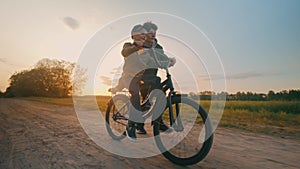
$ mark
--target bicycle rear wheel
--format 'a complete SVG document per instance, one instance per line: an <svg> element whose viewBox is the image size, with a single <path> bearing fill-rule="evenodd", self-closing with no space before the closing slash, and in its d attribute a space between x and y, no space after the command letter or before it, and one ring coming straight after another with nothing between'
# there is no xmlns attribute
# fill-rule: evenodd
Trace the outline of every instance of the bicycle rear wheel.
<svg viewBox="0 0 300 169"><path fill-rule="evenodd" d="M116 140L120 140L124 138L125 138L126 134L125 133L125 127L127 124L129 116L128 112L129 108L128 106L129 98L125 95L121 94L117 94L119 95L116 95L109 101L108 106L106 112L106 128L111 137Z"/></svg>
<svg viewBox="0 0 300 169"><path fill-rule="evenodd" d="M191 165L199 162L206 157L212 145L213 141L212 123L211 122L206 111L196 102L188 98L176 96L171 99L174 119L171 126L169 110L172 107L168 106L163 114L163 120L165 124L170 126L172 130L171 132L159 132L159 120L156 121L153 126L156 144L164 156L168 159L174 163L181 165Z"/></svg>

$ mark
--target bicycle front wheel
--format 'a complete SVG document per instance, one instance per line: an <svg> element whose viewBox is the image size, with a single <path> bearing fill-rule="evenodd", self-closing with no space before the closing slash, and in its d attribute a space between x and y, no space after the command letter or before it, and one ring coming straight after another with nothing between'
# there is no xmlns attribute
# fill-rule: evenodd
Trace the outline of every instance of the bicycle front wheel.
<svg viewBox="0 0 300 169"><path fill-rule="evenodd" d="M169 125L170 129L164 132L160 132L160 123L158 119L153 126L156 144L164 156L168 159L174 163L181 165L191 165L199 162L206 157L212 145L213 141L213 135L212 124L210 120L206 111L196 102L190 99L185 97L176 96L171 98L172 104L168 105L165 111L162 116L164 125ZM170 108L171 110L172 114L170 114Z"/></svg>
<svg viewBox="0 0 300 169"><path fill-rule="evenodd" d="M120 94L115 96L109 101L108 106L106 112L106 128L109 134L113 139L118 140L124 139L126 135L125 132L125 125L126 127L128 121L129 115L128 113L129 109L128 105L129 99L126 95Z"/></svg>

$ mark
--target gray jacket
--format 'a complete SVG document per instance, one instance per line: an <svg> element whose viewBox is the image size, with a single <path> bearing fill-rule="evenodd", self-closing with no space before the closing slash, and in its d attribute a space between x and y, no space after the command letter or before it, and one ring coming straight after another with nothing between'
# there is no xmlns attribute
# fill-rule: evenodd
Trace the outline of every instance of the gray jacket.
<svg viewBox="0 0 300 169"><path fill-rule="evenodd" d="M165 55L162 50L158 49L149 49L143 48L133 53L126 58L124 63L122 77L121 77L123 84L125 88L128 88L132 78L141 76L146 69L153 68L168 68L170 62L168 56Z"/></svg>

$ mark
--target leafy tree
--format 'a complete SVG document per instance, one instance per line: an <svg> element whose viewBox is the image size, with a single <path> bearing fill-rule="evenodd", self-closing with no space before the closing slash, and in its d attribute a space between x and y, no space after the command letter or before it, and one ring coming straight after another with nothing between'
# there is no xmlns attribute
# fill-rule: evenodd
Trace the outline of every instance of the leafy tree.
<svg viewBox="0 0 300 169"><path fill-rule="evenodd" d="M72 85L72 89L73 95L78 95L82 94L82 90L85 84L85 83L88 79L87 75L86 74L86 69L83 69L76 65L73 66L75 66L73 70L72 81L73 82Z"/></svg>
<svg viewBox="0 0 300 169"><path fill-rule="evenodd" d="M72 89L72 74L76 64L65 61L58 60L42 59L30 70L25 70L15 74L10 77L10 85L9 89L10 95L17 96L35 96L56 97L66 97L71 95ZM78 71L81 71L81 77L76 77L81 80L76 80L77 86L77 90L80 90L80 87L83 86L86 78L85 74L85 70L77 67Z"/></svg>
<svg viewBox="0 0 300 169"><path fill-rule="evenodd" d="M270 90L267 95L268 96L268 100L274 100L276 97L275 92L271 90Z"/></svg>

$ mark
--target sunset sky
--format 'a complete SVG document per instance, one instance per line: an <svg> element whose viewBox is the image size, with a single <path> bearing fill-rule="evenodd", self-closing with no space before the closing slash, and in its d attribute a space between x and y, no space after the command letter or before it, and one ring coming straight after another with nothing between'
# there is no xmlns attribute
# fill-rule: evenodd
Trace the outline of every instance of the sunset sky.
<svg viewBox="0 0 300 169"><path fill-rule="evenodd" d="M9 77L15 72L31 68L38 61L43 58L61 59L67 61L76 62L89 40L102 28L113 20L129 15L146 12L156 12L181 17L198 28L207 36L216 49L225 71L227 84L226 91L232 93L239 91L266 92L270 90L279 91L286 89L300 89L300 0L250 0L204 1L196 0L192 1L174 0L158 1L160 0L144 1L133 0L128 2L123 1L79 0L63 0L59 1L39 0L24 1L20 0L0 0L0 19L1 23L0 34L0 90L4 92L9 83ZM120 23L129 35L117 43L111 51L112 59L106 58L106 63L114 62L114 65L110 65L102 69L99 62L95 83L97 87L93 89L97 94L104 94L108 87L104 83L115 75L111 73L117 66L121 66L122 58L119 52L123 42L130 41L129 34L131 27ZM170 56L175 49L173 45L164 35L170 32L181 29L189 38L187 44L191 42L197 42L184 27L177 27L170 23L160 23L162 18L151 18L156 15L149 15L148 19L158 24L158 39ZM186 75L179 65L185 61L176 55L179 66L173 68L175 79L183 79ZM195 76L199 84L206 84L207 77L201 77L202 72ZM209 85L203 85L203 90L210 90ZM137 20L137 23L142 23L148 20ZM186 66L192 67L197 65Z"/></svg>

